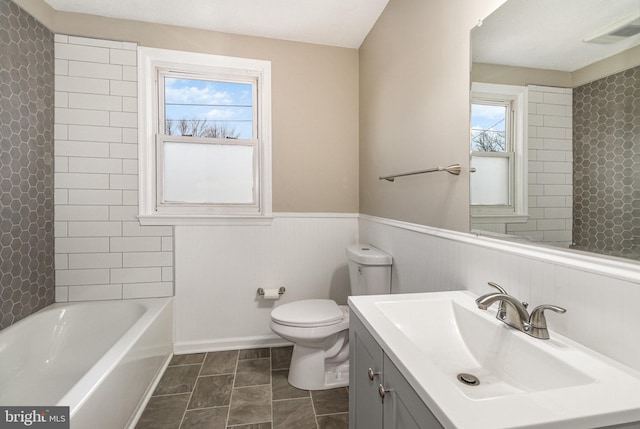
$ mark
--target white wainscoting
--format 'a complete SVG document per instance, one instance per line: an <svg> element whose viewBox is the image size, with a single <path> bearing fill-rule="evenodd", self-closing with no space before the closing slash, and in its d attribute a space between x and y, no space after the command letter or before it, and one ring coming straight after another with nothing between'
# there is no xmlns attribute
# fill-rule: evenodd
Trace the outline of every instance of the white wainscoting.
<svg viewBox="0 0 640 429"><path fill-rule="evenodd" d="M318 298L330 298L345 304L349 291L347 260L345 254L346 246L358 240L358 214L275 213L271 226L175 226L175 353L182 353L281 345L287 343L270 331L270 311L276 306L301 299ZM256 296L257 287L275 288L286 287L286 293L277 301L264 301Z"/></svg>
<svg viewBox="0 0 640 429"><path fill-rule="evenodd" d="M550 328L601 353L640 371L640 343L637 332L640 322L640 265L598 258L549 249L535 248L518 244L362 215L359 222L359 240L374 245L394 256L392 287L393 293L420 292L467 289L477 294L491 292L486 282L493 281L505 287L509 293L530 304L532 308L541 304L555 304L566 308L568 312L562 315L546 312Z"/></svg>

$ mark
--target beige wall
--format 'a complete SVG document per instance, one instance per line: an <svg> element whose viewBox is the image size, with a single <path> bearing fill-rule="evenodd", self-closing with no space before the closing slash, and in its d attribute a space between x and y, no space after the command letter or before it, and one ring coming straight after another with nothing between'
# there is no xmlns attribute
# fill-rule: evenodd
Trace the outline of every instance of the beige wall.
<svg viewBox="0 0 640 429"><path fill-rule="evenodd" d="M476 23L502 4L504 0L465 1L461 0L391 0L360 49L360 212L367 214L438 227L469 231L469 104L470 30ZM382 175L422 169L459 162L464 168L459 177L440 172L397 179L394 183L377 180Z"/></svg>
<svg viewBox="0 0 640 429"><path fill-rule="evenodd" d="M17 5L22 6L57 33L135 42L143 46L270 60L272 61L273 163L273 210L277 212L358 212L358 50L237 35L171 26L129 21L54 11L40 0L16 0Z"/></svg>

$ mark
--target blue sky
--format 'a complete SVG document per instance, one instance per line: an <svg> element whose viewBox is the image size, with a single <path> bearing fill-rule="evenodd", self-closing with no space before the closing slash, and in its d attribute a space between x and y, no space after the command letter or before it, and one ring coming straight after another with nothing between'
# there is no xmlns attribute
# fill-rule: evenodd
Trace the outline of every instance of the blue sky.
<svg viewBox="0 0 640 429"><path fill-rule="evenodd" d="M225 123L239 132L239 139L252 139L252 85L243 83L236 83L188 79L165 78L165 92L166 118L176 120L183 119L202 119L207 121Z"/></svg>
<svg viewBox="0 0 640 429"><path fill-rule="evenodd" d="M476 135L484 130L490 130L504 132L505 130L505 112L506 110L505 106L495 105L471 104L471 121L472 135ZM476 150L475 149L472 145L472 150Z"/></svg>

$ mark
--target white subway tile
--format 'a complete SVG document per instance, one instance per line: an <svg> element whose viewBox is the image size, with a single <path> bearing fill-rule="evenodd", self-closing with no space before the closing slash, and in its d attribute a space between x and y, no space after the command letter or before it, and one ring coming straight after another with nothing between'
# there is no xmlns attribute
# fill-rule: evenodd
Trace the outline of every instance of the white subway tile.
<svg viewBox="0 0 640 429"><path fill-rule="evenodd" d="M529 184L528 188L528 192L529 196L534 196L543 195L544 193L544 189L543 185L539 185Z"/></svg>
<svg viewBox="0 0 640 429"><path fill-rule="evenodd" d="M174 280L173 271L173 267L162 267L162 281L165 282L173 282Z"/></svg>
<svg viewBox="0 0 640 429"><path fill-rule="evenodd" d="M549 127L570 128L572 125L572 118L563 116L544 116L544 127Z"/></svg>
<svg viewBox="0 0 640 429"><path fill-rule="evenodd" d="M55 299L54 297L55 302L67 302L68 300L68 287L64 286L62 287L55 287Z"/></svg>
<svg viewBox="0 0 640 429"><path fill-rule="evenodd" d="M54 237L67 237L68 235L68 227L67 222L58 221L54 221Z"/></svg>
<svg viewBox="0 0 640 429"><path fill-rule="evenodd" d="M54 204L57 205L61 205L68 204L68 190L64 189L54 189Z"/></svg>
<svg viewBox="0 0 640 429"><path fill-rule="evenodd" d="M68 44L92 46L108 48L115 48L117 49L122 48L122 42L102 39L82 37L73 36L69 36Z"/></svg>
<svg viewBox="0 0 640 429"><path fill-rule="evenodd" d="M109 116L109 112L92 110L57 108L55 111L55 117L56 123L61 124L89 125L106 126L110 126Z"/></svg>
<svg viewBox="0 0 640 429"><path fill-rule="evenodd" d="M133 144L129 144L111 143L110 146L110 156L113 158L120 158L137 159L138 155L138 146Z"/></svg>
<svg viewBox="0 0 640 429"><path fill-rule="evenodd" d="M131 97L122 97L122 110L125 112L137 112L137 98ZM137 127L137 114L136 117L136 123L135 127Z"/></svg>
<svg viewBox="0 0 640 429"><path fill-rule="evenodd" d="M137 82L111 80L110 83L110 94L113 95L128 96L133 97L137 96Z"/></svg>
<svg viewBox="0 0 640 429"><path fill-rule="evenodd" d="M101 237L122 236L122 223L115 221L96 222L92 221L70 221L68 227L68 233L69 237Z"/></svg>
<svg viewBox="0 0 640 429"><path fill-rule="evenodd" d="M95 174L73 173L55 173L54 178L54 184L56 188L79 189L109 189L109 175L105 174Z"/></svg>
<svg viewBox="0 0 640 429"><path fill-rule="evenodd" d="M55 249L56 253L92 253L109 252L109 240L108 236L103 238L55 238Z"/></svg>
<svg viewBox="0 0 640 429"><path fill-rule="evenodd" d="M146 298L161 297L168 297L173 296L173 282L154 282L152 283L139 283L123 284L123 298L126 299Z"/></svg>
<svg viewBox="0 0 640 429"><path fill-rule="evenodd" d="M66 35L58 34L54 34L54 42L59 43L68 43L68 36Z"/></svg>
<svg viewBox="0 0 640 429"><path fill-rule="evenodd" d="M75 77L56 75L55 78L55 87L57 91L75 92L95 94L102 94L109 95L109 80L80 77Z"/></svg>
<svg viewBox="0 0 640 429"><path fill-rule="evenodd" d="M110 112L110 125L114 127L133 128L137 128L137 122L138 118L136 113L124 112Z"/></svg>
<svg viewBox="0 0 640 429"><path fill-rule="evenodd" d="M538 127L537 133L536 137L562 139L566 137L564 128L558 128L550 127L544 126L546 127Z"/></svg>
<svg viewBox="0 0 640 429"><path fill-rule="evenodd" d="M556 231L555 230L551 231L543 231L543 240L549 242L572 242L572 231L568 230L560 230Z"/></svg>
<svg viewBox="0 0 640 429"><path fill-rule="evenodd" d="M553 150L572 151L572 139L544 139L544 149L549 150Z"/></svg>
<svg viewBox="0 0 640 429"><path fill-rule="evenodd" d="M91 46L84 46L76 44L71 44L55 43L55 57L61 59L85 61L101 63L109 63L109 49Z"/></svg>
<svg viewBox="0 0 640 429"><path fill-rule="evenodd" d="M123 132L122 141L124 143L138 144L138 130L135 128L123 128Z"/></svg>
<svg viewBox="0 0 640 429"><path fill-rule="evenodd" d="M122 173L125 174L137 174L138 172L138 161L136 160L126 159L122 159Z"/></svg>
<svg viewBox="0 0 640 429"><path fill-rule="evenodd" d="M128 283L160 282L162 279L161 267L154 267L152 268L117 268L111 269L111 278L113 282Z"/></svg>
<svg viewBox="0 0 640 429"><path fill-rule="evenodd" d="M137 81L137 67L135 67L123 65L123 75L122 79L125 81Z"/></svg>
<svg viewBox="0 0 640 429"><path fill-rule="evenodd" d="M81 285L96 284L94 285L103 284L107 284L110 282L109 269L80 269L78 270L56 270L55 275L55 279L56 285L63 286Z"/></svg>
<svg viewBox="0 0 640 429"><path fill-rule="evenodd" d="M544 210L545 214L545 218L549 219L556 218L564 218L564 219L573 217L572 216L572 209L570 208L545 208Z"/></svg>
<svg viewBox="0 0 640 429"><path fill-rule="evenodd" d="M173 237L162 237L162 251L173 251Z"/></svg>
<svg viewBox="0 0 640 429"><path fill-rule="evenodd" d="M69 108L88 109L110 111L122 111L122 97L117 96L74 93L68 93Z"/></svg>
<svg viewBox="0 0 640 429"><path fill-rule="evenodd" d="M59 205L56 203L54 210L54 215L55 219L63 221L90 221L109 220L109 206L85 206L63 205Z"/></svg>
<svg viewBox="0 0 640 429"><path fill-rule="evenodd" d="M57 254L54 257L55 270L62 269L67 269L68 267L68 255L66 254Z"/></svg>
<svg viewBox="0 0 640 429"><path fill-rule="evenodd" d="M529 138L528 141L528 148L531 149L543 149L544 147L544 139L540 138Z"/></svg>
<svg viewBox="0 0 640 429"><path fill-rule="evenodd" d="M68 204L87 205L118 205L122 204L122 191L118 190L81 190L71 189L69 191Z"/></svg>
<svg viewBox="0 0 640 429"><path fill-rule="evenodd" d="M138 188L138 175L124 175L110 174L110 189L124 189L133 190Z"/></svg>
<svg viewBox="0 0 640 429"><path fill-rule="evenodd" d="M69 172L88 173L122 173L122 161L119 159L97 158L84 158L78 157L76 158L70 158L69 165Z"/></svg>
<svg viewBox="0 0 640 429"><path fill-rule="evenodd" d="M138 191L124 190L122 192L122 204L128 206L138 206Z"/></svg>
<svg viewBox="0 0 640 429"><path fill-rule="evenodd" d="M538 104L536 113L539 115L556 116L565 116L566 110L566 106L561 105L547 104Z"/></svg>
<svg viewBox="0 0 640 429"><path fill-rule="evenodd" d="M109 206L109 216L110 220L115 221L135 221L137 224L138 206ZM124 224L127 224L129 222L124 222L123 227L124 229ZM124 236L129 235L127 234L123 234Z"/></svg>
<svg viewBox="0 0 640 429"><path fill-rule="evenodd" d="M69 76L86 77L102 79L122 79L122 67L118 65L107 64L87 62L69 61L69 67L68 72Z"/></svg>
<svg viewBox="0 0 640 429"><path fill-rule="evenodd" d="M123 41L122 44L122 49L136 51L138 46L137 43L133 42L129 42Z"/></svg>
<svg viewBox="0 0 640 429"><path fill-rule="evenodd" d="M547 173L537 173L537 184L565 184L565 174Z"/></svg>
<svg viewBox="0 0 640 429"><path fill-rule="evenodd" d="M572 184L548 184L544 186L545 188L545 195L562 196L564 197L568 195L572 195L573 189Z"/></svg>
<svg viewBox="0 0 640 429"><path fill-rule="evenodd" d="M529 103L543 103L544 101L543 97L543 93L538 91L532 91L530 90L528 94L528 99Z"/></svg>
<svg viewBox="0 0 640 429"><path fill-rule="evenodd" d="M58 156L54 157L54 172L68 172L68 158L66 157L65 157Z"/></svg>
<svg viewBox="0 0 640 429"><path fill-rule="evenodd" d="M129 252L127 253L123 253L123 267L152 267L173 266L173 252Z"/></svg>
<svg viewBox="0 0 640 429"><path fill-rule="evenodd" d="M92 254L72 254L68 255L68 264L70 269L107 268L122 268L122 253L94 253Z"/></svg>
<svg viewBox="0 0 640 429"><path fill-rule="evenodd" d="M68 75L68 60L59 59L55 59L54 62L54 71L55 75Z"/></svg>
<svg viewBox="0 0 640 429"><path fill-rule="evenodd" d="M537 159L539 161L544 161L563 162L566 160L565 151L538 150Z"/></svg>
<svg viewBox="0 0 640 429"><path fill-rule="evenodd" d="M66 125L58 124L54 124L54 139L57 140L67 140L68 138L68 126Z"/></svg>
<svg viewBox="0 0 640 429"><path fill-rule="evenodd" d="M553 173L559 173L572 174L573 164L569 162L544 162L544 172Z"/></svg>
<svg viewBox="0 0 640 429"><path fill-rule="evenodd" d="M110 248L112 252L125 252L148 251L161 251L161 241L160 237L110 237Z"/></svg>
<svg viewBox="0 0 640 429"><path fill-rule="evenodd" d="M110 49L110 64L117 64L131 66L136 66L137 62L137 52L132 50Z"/></svg>
<svg viewBox="0 0 640 429"><path fill-rule="evenodd" d="M508 224L508 230L513 232L518 231L534 231L537 229L536 224L537 226L537 221L538 220L530 219L525 223L512 223Z"/></svg>
<svg viewBox="0 0 640 429"><path fill-rule="evenodd" d="M107 127L76 125L69 125L69 140L101 142L120 142L122 139L122 132L121 128Z"/></svg>
<svg viewBox="0 0 640 429"><path fill-rule="evenodd" d="M536 201L537 199L537 207L565 207L565 196L537 196Z"/></svg>
<svg viewBox="0 0 640 429"><path fill-rule="evenodd" d="M117 300L122 299L122 284L109 284L107 285L95 285L73 286L69 286L69 302L81 301L104 300Z"/></svg>
<svg viewBox="0 0 640 429"><path fill-rule="evenodd" d="M567 106L572 104L572 94L550 93L546 92L548 93L544 93L543 98L545 104L557 104Z"/></svg>
<svg viewBox="0 0 640 429"><path fill-rule="evenodd" d="M544 124L544 119L542 115L536 115L529 113L528 118L528 124L532 126L543 126Z"/></svg>
<svg viewBox="0 0 640 429"><path fill-rule="evenodd" d="M545 171L544 170L544 162L535 161L531 160L531 156L529 159L530 159L528 165L528 171L532 173L536 173Z"/></svg>
<svg viewBox="0 0 640 429"><path fill-rule="evenodd" d="M556 230L565 230L565 219L541 219L537 221L538 229L547 231Z"/></svg>
<svg viewBox="0 0 640 429"><path fill-rule="evenodd" d="M109 157L109 143L88 142L73 141L55 140L54 145L56 155L72 157Z"/></svg>
<svg viewBox="0 0 640 429"><path fill-rule="evenodd" d="M142 226L136 221L134 222L123 222L123 236L152 236L156 237L161 236L172 236L173 232L173 226Z"/></svg>
<svg viewBox="0 0 640 429"><path fill-rule="evenodd" d="M57 107L64 108L68 107L68 102L69 96L68 98L69 93L56 91L54 94L54 107L59 108Z"/></svg>

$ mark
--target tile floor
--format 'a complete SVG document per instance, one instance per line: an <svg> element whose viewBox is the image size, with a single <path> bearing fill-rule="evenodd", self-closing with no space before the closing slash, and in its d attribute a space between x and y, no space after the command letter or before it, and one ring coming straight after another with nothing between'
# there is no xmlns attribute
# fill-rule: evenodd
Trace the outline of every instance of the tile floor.
<svg viewBox="0 0 640 429"><path fill-rule="evenodd" d="M347 387L323 391L304 391L288 385L287 378L292 347L203 353L174 356L166 370L135 429L348 429L348 394Z"/></svg>

